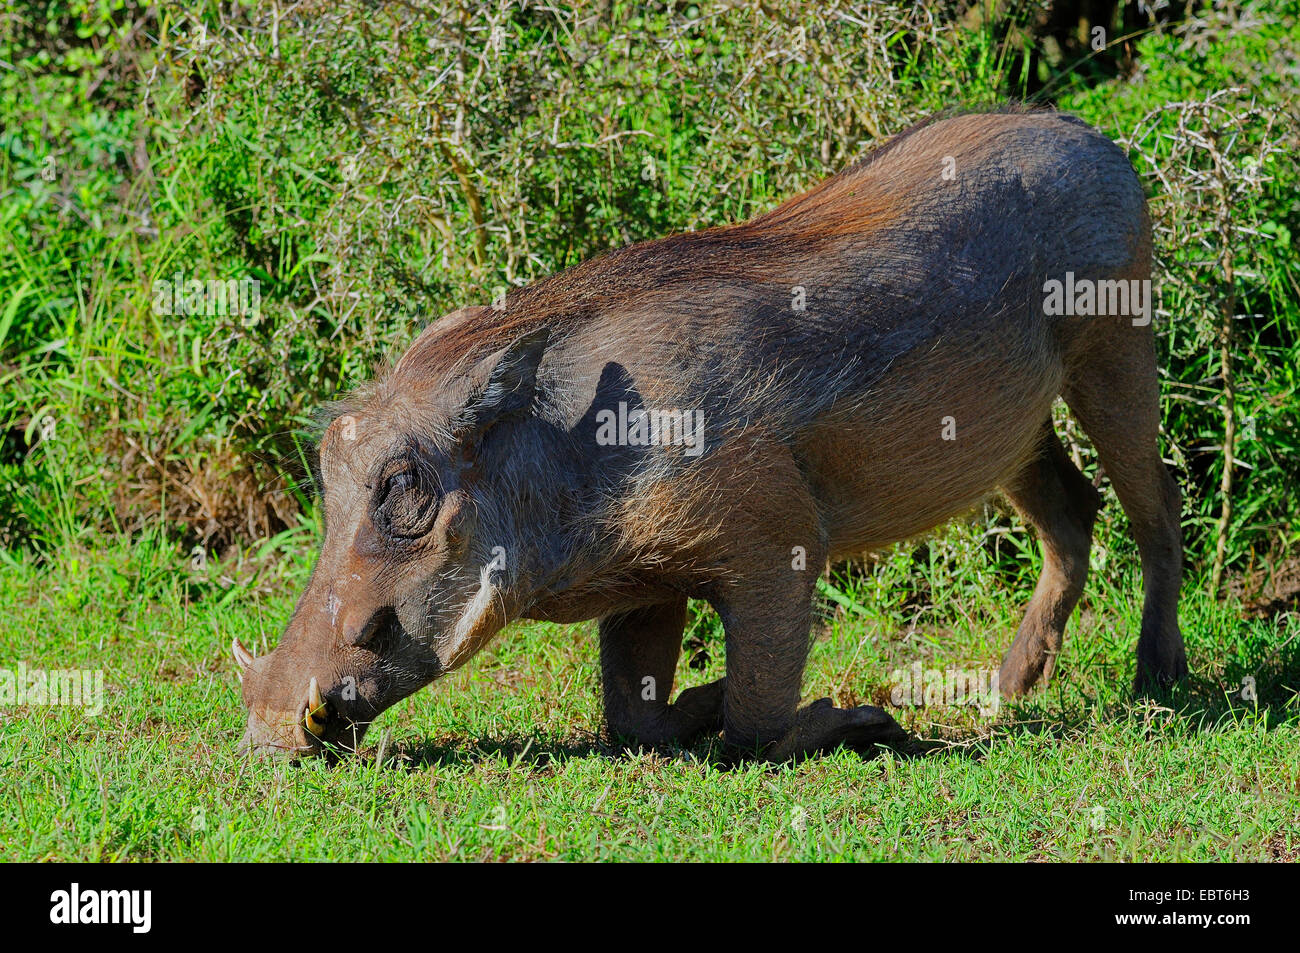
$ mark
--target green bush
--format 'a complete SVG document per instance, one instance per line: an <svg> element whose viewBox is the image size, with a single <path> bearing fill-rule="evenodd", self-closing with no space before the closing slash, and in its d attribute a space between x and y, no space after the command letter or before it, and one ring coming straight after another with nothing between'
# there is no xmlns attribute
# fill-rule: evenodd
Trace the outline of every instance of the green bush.
<svg viewBox="0 0 1300 953"><path fill-rule="evenodd" d="M48 551L105 532L129 534L162 528L183 550L268 537L312 518L300 437L314 407L362 377L436 316L632 241L747 217L814 183L918 119L951 106L986 107L1037 89L1126 144L1152 192L1159 247L1160 328L1170 454L1185 472L1190 554L1209 564L1220 507L1224 397L1214 331L1230 289L1235 306L1233 418L1240 424L1227 564L1236 572L1294 542L1297 413L1296 172L1280 149L1294 150L1296 3L1254 3L1121 37L1124 69L1047 54L1038 3L1003 4L977 21L961 5L768 3L758 6L580 4L563 15L537 6L343 2L289 17L250 1L160 10L127 2L36 3L0 22L0 103L5 119L0 158L0 378L4 379L0 536ZM1215 225L1212 207L1191 206L1171 191L1204 165L1205 154L1169 147L1179 102L1198 102L1233 87L1218 100L1241 124L1231 148L1239 189L1232 200L1233 282L1205 263L1196 242ZM154 314L153 282L180 274L183 279L259 279L259 314ZM991 546L991 558L1024 574L1024 548ZM971 531L995 542L1008 519L993 512ZM1101 549L1128 558L1120 526L1112 523Z"/></svg>

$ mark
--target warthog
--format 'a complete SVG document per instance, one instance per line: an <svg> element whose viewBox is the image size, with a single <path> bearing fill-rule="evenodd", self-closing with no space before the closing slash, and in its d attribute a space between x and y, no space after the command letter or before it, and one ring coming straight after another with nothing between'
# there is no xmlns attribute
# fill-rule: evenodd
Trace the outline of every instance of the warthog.
<svg viewBox="0 0 1300 953"><path fill-rule="evenodd" d="M827 698L799 708L816 582L826 563L922 534L1002 489L1041 538L1043 574L999 674L1002 692L1015 697L1050 675L1086 576L1098 494L1071 461L1051 426L1051 404L1061 395L1095 446L1140 546L1146 596L1137 651L1137 687L1166 686L1187 671L1176 611L1181 569L1180 493L1158 454L1157 373L1149 314L1097 314L1097 307L1046 308L1048 285L1148 281L1152 251L1143 192L1125 155L1102 135L1064 114L1025 111L957 116L915 126L824 183L749 221L626 247L509 294L503 306L463 308L429 325L388 373L341 407L319 441L326 533L314 572L276 650L257 660L236 643L248 716L245 745L259 751L318 752L329 743L352 748L375 715L466 661L512 620L598 620L605 717L612 737L645 744L682 742L719 729L734 748L778 760L844 744L862 746L899 739L899 726L879 707L835 708ZM711 603L725 627L726 678L671 696L689 597Z"/></svg>

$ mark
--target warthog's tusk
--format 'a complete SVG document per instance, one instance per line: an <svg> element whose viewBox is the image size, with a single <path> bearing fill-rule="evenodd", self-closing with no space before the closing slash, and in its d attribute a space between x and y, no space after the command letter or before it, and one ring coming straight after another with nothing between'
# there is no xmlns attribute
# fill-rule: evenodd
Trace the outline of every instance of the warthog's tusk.
<svg viewBox="0 0 1300 953"><path fill-rule="evenodd" d="M311 677L309 687L309 701L312 711L314 712L324 707L325 703L320 691L317 678Z"/></svg>
<svg viewBox="0 0 1300 953"><path fill-rule="evenodd" d="M241 670L241 682L242 680L242 671L252 664L254 657L250 651L236 638L232 640L232 652Z"/></svg>
<svg viewBox="0 0 1300 953"><path fill-rule="evenodd" d="M325 702L320 692L316 677L310 679L308 704L304 710L303 724L307 731L314 735L320 735L323 729L323 721L315 717L325 710Z"/></svg>

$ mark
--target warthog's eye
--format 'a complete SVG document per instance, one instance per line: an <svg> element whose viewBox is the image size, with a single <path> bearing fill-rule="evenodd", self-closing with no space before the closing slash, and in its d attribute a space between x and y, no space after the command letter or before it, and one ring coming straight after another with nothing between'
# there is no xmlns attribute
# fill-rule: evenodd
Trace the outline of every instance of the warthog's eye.
<svg viewBox="0 0 1300 953"><path fill-rule="evenodd" d="M375 525L387 536L398 539L416 539L426 534L432 526L438 509L439 495L420 483L411 471L403 470L387 476L376 496Z"/></svg>

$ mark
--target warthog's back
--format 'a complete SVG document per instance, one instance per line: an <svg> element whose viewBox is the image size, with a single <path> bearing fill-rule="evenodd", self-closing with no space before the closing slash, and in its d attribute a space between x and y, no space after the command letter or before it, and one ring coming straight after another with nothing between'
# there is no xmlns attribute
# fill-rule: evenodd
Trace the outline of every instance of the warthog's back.
<svg viewBox="0 0 1300 953"><path fill-rule="evenodd" d="M1055 275L1110 276L1145 267L1147 240L1143 194L1125 155L1112 143L1077 120L1051 113L960 116L917 129L820 186L745 224L671 238L627 249L559 277L543 294L578 295L589 318L574 327L573 351L594 375L620 364L645 404L703 409L710 448L723 433L767 429L794 445L825 509L834 551L850 552L919 533L976 502L1026 457L1066 371L1060 321L1043 317L1044 280ZM575 407L587 407L597 381L589 378Z"/></svg>
<svg viewBox="0 0 1300 953"><path fill-rule="evenodd" d="M996 323L1016 324L1036 347L1045 276L1121 272L1144 253L1145 225L1143 194L1125 155L1111 142L1074 118L1043 112L969 115L941 121L908 132L821 185L746 223L644 243L596 259L521 291L508 310L517 323L567 325L567 351L585 363L587 354L621 363L636 377L666 377L675 397L734 406L743 397L745 418L785 412L775 404L799 397L781 389L774 404L761 409L762 397L737 386L770 372L799 382L799 392L820 407L826 399L859 392L905 354L963 330L985 332Z"/></svg>

